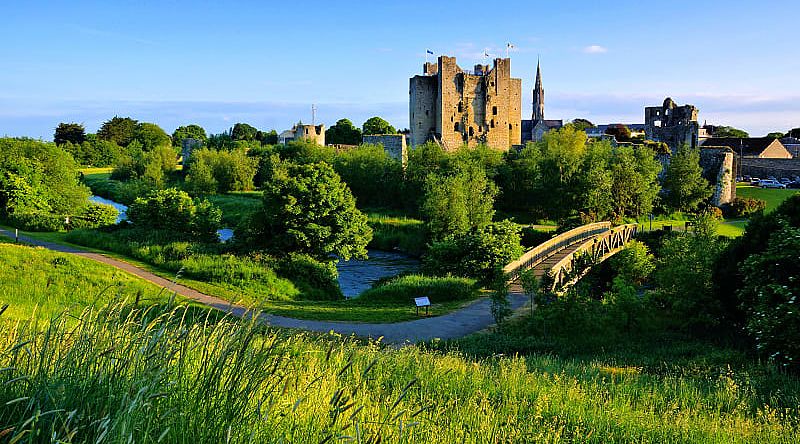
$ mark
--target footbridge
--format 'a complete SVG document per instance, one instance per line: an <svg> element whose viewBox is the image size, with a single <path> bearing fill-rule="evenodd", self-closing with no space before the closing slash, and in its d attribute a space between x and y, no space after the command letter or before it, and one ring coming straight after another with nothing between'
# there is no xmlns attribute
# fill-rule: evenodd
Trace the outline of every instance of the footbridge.
<svg viewBox="0 0 800 444"><path fill-rule="evenodd" d="M637 232L637 224L630 224L613 227L610 222L599 222L582 226L563 233L527 251L523 256L507 265L503 270L510 282L517 281L522 273L527 270L533 270L533 274L548 286L551 291L560 292L577 282L593 265L601 263L621 250L625 245Z"/></svg>

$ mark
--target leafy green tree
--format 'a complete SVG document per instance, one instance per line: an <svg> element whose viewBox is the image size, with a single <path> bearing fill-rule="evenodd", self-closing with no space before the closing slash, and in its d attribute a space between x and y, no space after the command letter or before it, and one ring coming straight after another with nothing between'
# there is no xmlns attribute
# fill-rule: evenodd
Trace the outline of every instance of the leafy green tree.
<svg viewBox="0 0 800 444"><path fill-rule="evenodd" d="M376 116L377 117L372 117L365 121L362 127L362 131L364 135L387 134L396 134L396 130L390 123L385 120L381 118Z"/></svg>
<svg viewBox="0 0 800 444"><path fill-rule="evenodd" d="M15 214L68 215L81 214L88 204L89 189L79 182L77 164L67 152L59 148L55 144L26 139L0 138L0 218L8 218Z"/></svg>
<svg viewBox="0 0 800 444"><path fill-rule="evenodd" d="M719 300L714 297L712 282L712 274L717 259L726 248L726 241L716 234L716 221L707 216L702 216L695 220L695 228L693 233L682 233L666 240L660 250L654 277L657 285L656 296L683 327L691 329L711 329L720 325L724 312Z"/></svg>
<svg viewBox="0 0 800 444"><path fill-rule="evenodd" d="M521 256L523 249L520 242L521 238L519 226L507 220L491 223L456 236L452 236L433 243L424 259L423 267L426 272L435 275L450 275L475 278L485 285L489 285L502 277L502 267Z"/></svg>
<svg viewBox="0 0 800 444"><path fill-rule="evenodd" d="M116 116L111 119L103 123L97 133L97 137L102 140L107 140L125 148L133 139L134 141L136 128L138 122L132 118L126 117L124 118Z"/></svg>
<svg viewBox="0 0 800 444"><path fill-rule="evenodd" d="M631 131L626 125L622 124L613 124L609 125L605 132L607 134L615 137L616 140L620 142L626 142L631 140Z"/></svg>
<svg viewBox="0 0 800 444"><path fill-rule="evenodd" d="M264 184L263 210L256 213L248 224L237 232L248 244L262 246L276 254L285 255L292 253L307 254L319 261L330 261L332 254L343 260L367 257L366 247L372 237L372 232L367 223L367 217L355 207L355 198L330 165L323 163L317 163L300 165L284 162L276 165L270 181Z"/></svg>
<svg viewBox="0 0 800 444"><path fill-rule="evenodd" d="M206 241L214 241L218 238L216 232L220 227L222 212L206 200L193 199L185 192L172 188L162 190L156 190L144 197L137 198L128 208L127 212L128 220L136 226L154 229L167 230L191 235Z"/></svg>
<svg viewBox="0 0 800 444"><path fill-rule="evenodd" d="M342 151L335 156L333 160L334 169L349 187L356 198L360 206L396 207L402 203L403 170L400 162L390 157L381 146L369 145L362 145L355 148Z"/></svg>
<svg viewBox="0 0 800 444"><path fill-rule="evenodd" d="M218 193L218 184L213 174L213 168L207 163L205 155L192 160L191 168L185 178L185 188L192 196L199 196Z"/></svg>
<svg viewBox="0 0 800 444"><path fill-rule="evenodd" d="M624 249L611 258L611 265L619 277L629 284L638 285L642 285L649 277L655 269L655 259L645 244L637 240L632 240L626 244Z"/></svg>
<svg viewBox="0 0 800 444"><path fill-rule="evenodd" d="M593 222L607 220L612 216L614 208L613 190L613 178L611 172L610 164L613 157L613 150L609 142L603 141L588 145L583 161L583 173L580 179L579 189L580 213L583 222Z"/></svg>
<svg viewBox="0 0 800 444"><path fill-rule="evenodd" d="M800 128L794 128L790 130L786 133L786 137L800 138Z"/></svg>
<svg viewBox="0 0 800 444"><path fill-rule="evenodd" d="M577 130L579 130L583 131L589 128L594 128L595 126L592 122L586 119L580 118L576 118L570 122L570 125Z"/></svg>
<svg viewBox="0 0 800 444"><path fill-rule="evenodd" d="M85 141L86 137L85 129L83 125L75 123L60 123L55 130L54 135L54 143L59 146L68 142L74 144L81 144Z"/></svg>
<svg viewBox="0 0 800 444"><path fill-rule="evenodd" d="M716 126L713 133L713 137L738 138L748 138L749 134L745 131L733 127L727 126Z"/></svg>
<svg viewBox="0 0 800 444"><path fill-rule="evenodd" d="M770 234L767 247L762 253L751 255L741 264L744 280L738 294L740 299L753 302L743 307L747 313L747 330L755 341L757 350L782 365L796 369L800 368L800 310L798 310L798 295L800 295L800 262L797 257L800 250L800 229L785 224L782 228Z"/></svg>
<svg viewBox="0 0 800 444"><path fill-rule="evenodd" d="M613 213L616 218L623 218L629 216L638 217L650 213L653 207L654 202L660 190L657 178L662 166L650 149L645 147L637 147L621 146L614 149L611 164Z"/></svg>
<svg viewBox="0 0 800 444"><path fill-rule="evenodd" d="M680 211L690 212L696 210L699 205L713 195L712 187L702 175L702 169L700 165L700 156L699 149L693 149L683 144L671 158L664 177L665 201L671 208Z"/></svg>
<svg viewBox="0 0 800 444"><path fill-rule="evenodd" d="M462 235L473 229L480 229L490 223L494 214L493 204L497 190L495 185L488 180L483 170L473 165L454 173L446 174L433 173L428 176L425 187L425 195L422 205L421 210L427 221L430 232L434 240L440 240L449 237Z"/></svg>
<svg viewBox="0 0 800 444"><path fill-rule="evenodd" d="M778 139L784 138L787 135L781 132L771 132L766 135L767 138Z"/></svg>
<svg viewBox="0 0 800 444"><path fill-rule="evenodd" d="M236 123L231 130L230 134L231 138L235 141L251 141L256 140L258 129L246 123Z"/></svg>
<svg viewBox="0 0 800 444"><path fill-rule="evenodd" d="M172 134L172 140L173 146L178 148L182 147L183 141L186 139L194 139L199 141L204 145L208 139L205 129L200 126L195 124L190 124L190 125L178 127Z"/></svg>
<svg viewBox="0 0 800 444"><path fill-rule="evenodd" d="M256 139L263 145L274 145L278 143L278 135L277 131L273 129L274 130L266 131L267 132L258 131L256 135Z"/></svg>
<svg viewBox="0 0 800 444"><path fill-rule="evenodd" d="M245 191L254 189L253 182L257 167L258 159L247 155L243 150L234 150L230 151L206 149L194 150L188 165L187 185L191 186L196 193L226 193L232 191ZM214 190L210 189L212 181L215 186ZM197 167L201 168L199 172L194 172ZM207 178L210 171L211 179Z"/></svg>
<svg viewBox="0 0 800 444"><path fill-rule="evenodd" d="M330 144L351 145L359 145L362 141L361 129L355 127L351 121L347 119L340 119L332 126L326 130L325 135L326 143Z"/></svg>
<svg viewBox="0 0 800 444"><path fill-rule="evenodd" d="M167 146L171 146L171 140L169 135L161 128L157 125L153 123L142 122L136 125L134 133L134 139L140 142L142 146L142 150L146 152L152 151L158 147Z"/></svg>

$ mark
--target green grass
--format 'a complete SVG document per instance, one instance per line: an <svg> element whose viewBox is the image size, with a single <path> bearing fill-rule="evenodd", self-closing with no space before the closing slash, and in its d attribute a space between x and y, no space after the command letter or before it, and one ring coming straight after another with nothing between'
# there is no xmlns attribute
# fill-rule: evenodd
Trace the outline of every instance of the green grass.
<svg viewBox="0 0 800 444"><path fill-rule="evenodd" d="M448 345L447 350L433 352L423 347L386 348L338 337L265 330L256 324L228 319L209 323L185 322L182 308L147 313L113 305L81 316L78 330L65 323L63 317L36 330L14 325L0 325L0 421L6 439L27 442L166 442L402 442L406 443L585 442L743 443L798 442L798 412L800 385L796 377L784 375L733 349L674 336L632 338L609 344L605 350L574 352L557 350L518 356L506 353L472 357L475 342L501 350L513 339L499 334L481 335Z"/></svg>
<svg viewBox="0 0 800 444"><path fill-rule="evenodd" d="M0 317L0 321L16 321L27 319L35 312L46 319L60 313L67 308L78 314L88 305L96 304L100 305L119 297L139 298L142 303L165 303L169 300L170 294L156 286L112 267L69 254L53 252L45 249L2 243L0 249L0 305L9 304L7 311ZM0 241L7 239L0 236Z"/></svg>
<svg viewBox="0 0 800 444"><path fill-rule="evenodd" d="M373 230L373 238L369 245L370 248L387 251L401 251L410 255L419 256L423 254L427 248L427 230L423 221L403 216L389 215L381 213L367 213L368 219L368 223Z"/></svg>
<svg viewBox="0 0 800 444"><path fill-rule="evenodd" d="M454 277L433 277L418 275L407 275L389 280L380 285L365 291L358 299L368 301L382 301L410 305L414 297L427 296L433 302L467 301L477 297L479 290L474 279Z"/></svg>
<svg viewBox="0 0 800 444"><path fill-rule="evenodd" d="M769 213L773 211L785 200L794 195L799 193L800 191L796 189L766 189L758 187L754 187L749 185L737 185L736 194L737 192L737 197L746 197L760 199L766 201L766 206L765 213Z"/></svg>
<svg viewBox="0 0 800 444"><path fill-rule="evenodd" d="M221 195L211 195L206 197L209 201L222 210L223 216L222 221L224 226L234 228L250 214L262 208L261 192L241 192Z"/></svg>

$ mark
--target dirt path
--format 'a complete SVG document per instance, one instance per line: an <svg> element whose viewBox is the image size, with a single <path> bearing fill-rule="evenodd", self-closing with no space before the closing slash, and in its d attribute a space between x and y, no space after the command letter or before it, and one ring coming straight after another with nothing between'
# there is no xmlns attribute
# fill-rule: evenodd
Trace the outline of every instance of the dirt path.
<svg viewBox="0 0 800 444"><path fill-rule="evenodd" d="M384 342L393 343L413 343L435 339L451 339L465 336L485 329L495 324L490 309L490 301L486 298L482 298L463 308L444 315L397 323L354 323L326 321L303 320L262 313L261 318L270 325L287 328L294 328L320 332L334 331L340 334L374 338L382 337ZM243 306L232 304L226 300L205 294L156 275L131 264L107 256L52 242L42 241L20 235L19 240L27 244L41 247L60 252L72 254L106 264L139 277L194 301L239 317L247 316L249 310ZM512 310L520 309L527 301L527 297L523 295L519 287L513 285L509 297ZM0 228L0 234L13 238L15 234Z"/></svg>

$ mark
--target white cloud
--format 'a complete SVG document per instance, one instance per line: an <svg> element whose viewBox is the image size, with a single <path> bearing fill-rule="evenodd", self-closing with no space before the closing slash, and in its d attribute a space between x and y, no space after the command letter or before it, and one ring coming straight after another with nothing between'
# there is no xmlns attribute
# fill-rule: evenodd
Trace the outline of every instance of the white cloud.
<svg viewBox="0 0 800 444"><path fill-rule="evenodd" d="M587 54L602 54L608 52L608 48L598 45L591 45L584 48L583 47L583 52Z"/></svg>

